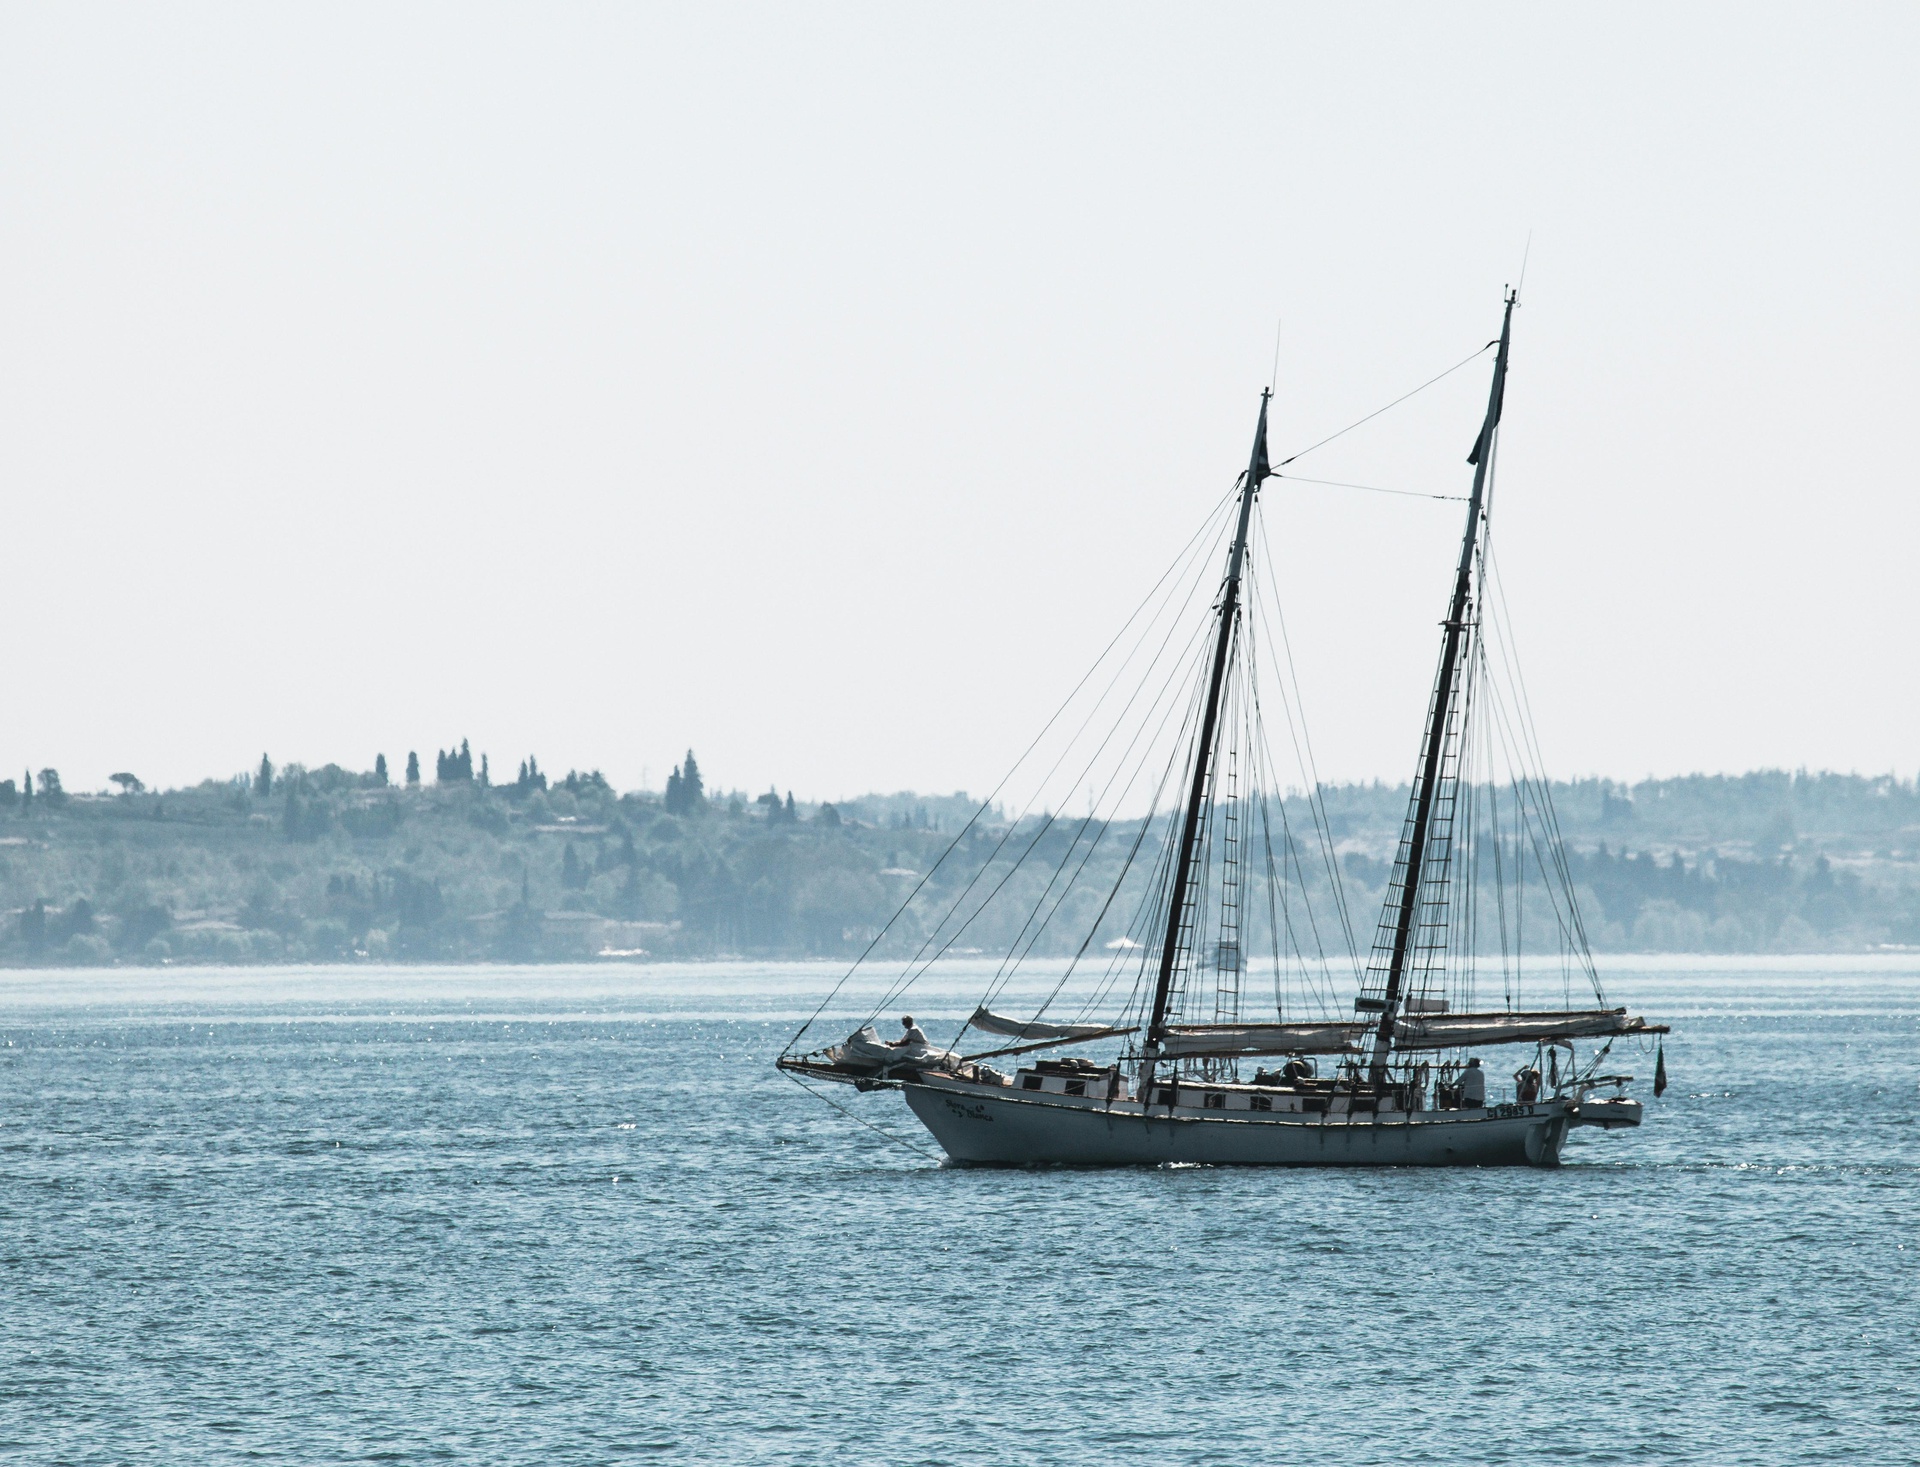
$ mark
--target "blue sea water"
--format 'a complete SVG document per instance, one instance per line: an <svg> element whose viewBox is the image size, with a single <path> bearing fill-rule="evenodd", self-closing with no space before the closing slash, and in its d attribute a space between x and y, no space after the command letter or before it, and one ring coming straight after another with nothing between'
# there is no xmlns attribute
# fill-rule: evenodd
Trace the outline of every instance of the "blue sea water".
<svg viewBox="0 0 1920 1467"><path fill-rule="evenodd" d="M948 1169L811 1099L769 1067L825 970L775 967L11 973L0 983L0 1456L25 1462L976 1463L1703 1463L1920 1461L1920 961L1896 959L1640 960L1608 968L1610 996L1672 1023L1671 1088L1637 1134L1576 1133L1559 1171L1001 1171ZM851 1111L915 1146L928 1145L895 1095L841 1096ZM920 1002L922 1013L962 1013L979 990L965 972Z"/></svg>

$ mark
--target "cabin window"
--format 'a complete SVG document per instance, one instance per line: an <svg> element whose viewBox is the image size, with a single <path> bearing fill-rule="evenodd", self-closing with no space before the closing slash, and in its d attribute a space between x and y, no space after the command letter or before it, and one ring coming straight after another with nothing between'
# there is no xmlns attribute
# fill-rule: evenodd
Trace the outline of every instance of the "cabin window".
<svg viewBox="0 0 1920 1467"><path fill-rule="evenodd" d="M1205 1107L1212 1109L1224 1109L1226 1098L1224 1093L1206 1093L1204 1100Z"/></svg>
<svg viewBox="0 0 1920 1467"><path fill-rule="evenodd" d="M1174 1106L1177 1102L1177 1090L1170 1088L1158 1089L1156 1103L1168 1106Z"/></svg>
<svg viewBox="0 0 1920 1467"><path fill-rule="evenodd" d="M1250 1108L1257 1111L1272 1111L1272 1100L1270 1096L1257 1095L1250 1098Z"/></svg>
<svg viewBox="0 0 1920 1467"><path fill-rule="evenodd" d="M1031 1090L1039 1090L1043 1087L1041 1077L1035 1074L1030 1074L1023 1077L1022 1084L1024 1089Z"/></svg>
<svg viewBox="0 0 1920 1467"><path fill-rule="evenodd" d="M1326 1097L1309 1097L1302 1100L1302 1109L1307 1112L1326 1113L1329 1107L1329 1103Z"/></svg>
<svg viewBox="0 0 1920 1467"><path fill-rule="evenodd" d="M1065 1093L1069 1095L1084 1095L1086 1092L1084 1080L1068 1080L1065 1085Z"/></svg>

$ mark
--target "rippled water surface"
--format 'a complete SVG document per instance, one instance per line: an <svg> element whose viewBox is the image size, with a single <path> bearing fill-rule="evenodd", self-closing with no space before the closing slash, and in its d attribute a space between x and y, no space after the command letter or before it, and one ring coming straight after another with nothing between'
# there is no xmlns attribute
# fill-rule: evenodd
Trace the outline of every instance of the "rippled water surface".
<svg viewBox="0 0 1920 1467"><path fill-rule="evenodd" d="M600 1462L623 1458L762 1463L1261 1462L1902 1462L1920 1457L1920 962L1901 960L1637 961L1610 971L1610 995L1677 1026L1667 1053L1673 1085L1636 1134L1575 1133L1558 1172L950 1171L815 1102L769 1068L823 970L755 967L9 974L0 977L0 1453L31 1462ZM895 1096L845 1096L849 1110L920 1146L927 1143ZM963 1013L980 986L960 972L921 1011Z"/></svg>

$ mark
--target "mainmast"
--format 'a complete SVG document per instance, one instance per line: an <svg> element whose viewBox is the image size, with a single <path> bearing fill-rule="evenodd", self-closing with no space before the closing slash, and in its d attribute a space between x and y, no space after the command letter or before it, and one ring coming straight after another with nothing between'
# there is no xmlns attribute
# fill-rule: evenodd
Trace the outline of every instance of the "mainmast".
<svg viewBox="0 0 1920 1467"><path fill-rule="evenodd" d="M1151 1082L1165 1023L1214 753L1223 685L1239 607L1239 592L1252 507L1261 484L1272 474L1267 451L1267 416L1271 390L1263 390L1257 428L1249 466L1241 485L1237 526L1218 608L1218 629L1203 718L1196 743L1190 790L1183 823L1156 985L1145 1040L1140 1086L1143 1102Z"/></svg>
<svg viewBox="0 0 1920 1467"><path fill-rule="evenodd" d="M1476 543L1483 514L1485 484L1492 456L1493 439L1501 414L1509 352L1511 316L1518 292L1508 292L1486 416L1468 463L1476 467L1463 541L1443 639L1443 647L1421 753L1403 877L1380 1016L1372 1053L1370 1080L1377 1087L1385 1081L1418 911L1433 809L1439 786L1456 674L1466 637Z"/></svg>

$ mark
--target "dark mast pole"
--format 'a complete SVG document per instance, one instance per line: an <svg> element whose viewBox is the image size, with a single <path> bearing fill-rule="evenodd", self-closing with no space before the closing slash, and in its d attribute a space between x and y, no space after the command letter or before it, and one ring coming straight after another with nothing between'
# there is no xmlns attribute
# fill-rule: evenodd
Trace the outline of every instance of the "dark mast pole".
<svg viewBox="0 0 1920 1467"><path fill-rule="evenodd" d="M1152 1008L1147 1028L1141 1079L1141 1100L1146 1103L1164 1027L1195 850L1204 809L1224 678L1239 601L1239 591L1252 507L1259 488L1271 472L1267 450L1267 413L1271 390L1263 390L1256 434L1249 465L1241 487L1238 521L1219 606L1219 623L1203 719L1196 744L1189 799L1187 803Z"/></svg>
<svg viewBox="0 0 1920 1467"><path fill-rule="evenodd" d="M1444 634L1442 653L1420 759L1420 783L1416 792L1405 875L1397 915L1386 986L1372 1054L1370 1080L1376 1088L1384 1083L1418 910L1430 824L1445 746L1453 685L1465 637L1475 548L1483 513L1484 489L1492 453L1493 437L1501 415L1508 362L1511 318L1517 292L1508 292L1486 416L1469 461L1475 468L1465 532Z"/></svg>

